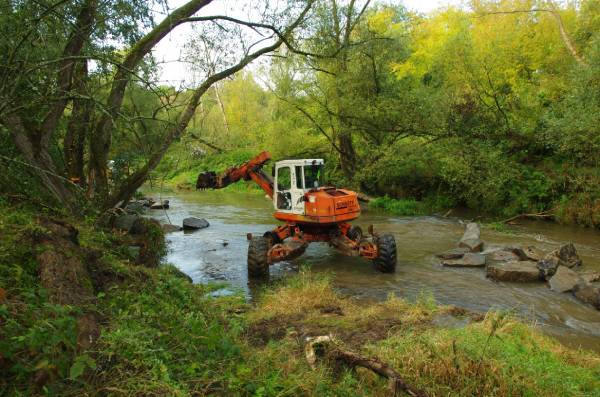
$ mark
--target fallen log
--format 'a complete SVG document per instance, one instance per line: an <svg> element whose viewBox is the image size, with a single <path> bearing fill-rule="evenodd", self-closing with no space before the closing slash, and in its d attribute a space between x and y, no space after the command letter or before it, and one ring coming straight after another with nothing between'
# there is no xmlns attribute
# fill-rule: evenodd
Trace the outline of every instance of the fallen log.
<svg viewBox="0 0 600 397"><path fill-rule="evenodd" d="M544 218L550 218L554 217L554 215L553 210L547 210L549 211L544 211L537 213L523 213L509 218L501 221L501 223L509 223L518 219L523 218L533 218L537 219Z"/></svg>
<svg viewBox="0 0 600 397"><path fill-rule="evenodd" d="M327 335L309 338L305 347L306 359L313 370L316 366L316 362L319 357L326 357L335 361L343 363L351 368L362 367L372 371L380 376L388 379L389 396L399 396L402 391L411 396L418 397L427 397L426 393L410 385L404 381L400 374L387 364L374 357L365 357L353 352L341 349L333 337Z"/></svg>

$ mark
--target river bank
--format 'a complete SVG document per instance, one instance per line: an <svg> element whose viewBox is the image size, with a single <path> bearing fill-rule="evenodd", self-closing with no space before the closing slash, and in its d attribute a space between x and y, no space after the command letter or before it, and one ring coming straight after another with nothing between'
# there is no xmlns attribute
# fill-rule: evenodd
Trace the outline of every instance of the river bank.
<svg viewBox="0 0 600 397"><path fill-rule="evenodd" d="M327 361L317 363L315 370L308 364L303 350L308 337L333 334L345 349L387 362L409 383L431 395L594 395L599 388L600 358L596 353L568 349L501 310L482 315L437 302L426 293L411 301L392 296L381 300L357 299L340 293L332 274L303 270L267 285L254 286L252 305L247 302L242 292L222 294L223 283L192 284L171 266L137 262L131 255L129 235L100 227L94 222L44 215L37 210L3 204L0 214L1 251L0 342L1 394L108 395L156 394L165 395L386 395L388 383L367 370L352 371L342 366L335 371ZM52 263L82 266L76 283L89 292L82 300L61 301L64 285L46 284L40 270L47 266L46 257L61 259ZM220 224L216 219L210 228L186 236L194 238ZM61 268L68 277L70 267ZM244 211L238 209L238 216L244 217Z"/></svg>

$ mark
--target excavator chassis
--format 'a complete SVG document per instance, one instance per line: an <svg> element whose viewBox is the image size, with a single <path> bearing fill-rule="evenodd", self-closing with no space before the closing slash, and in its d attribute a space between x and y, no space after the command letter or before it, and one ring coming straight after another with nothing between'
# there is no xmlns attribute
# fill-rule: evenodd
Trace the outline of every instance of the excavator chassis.
<svg viewBox="0 0 600 397"><path fill-rule="evenodd" d="M251 234L246 235L250 243L248 254L248 268L250 277L258 277L268 275L269 266L278 262L295 259L303 254L310 243L315 242L325 242L336 249L341 253L348 256L361 256L374 262L377 269L383 272L394 272L396 263L396 247L394 238L390 235L379 236L373 232L372 226L368 228L370 236L364 237L361 229L348 223L340 223L328 225L300 224L288 223L265 233L260 237L256 237Z"/></svg>

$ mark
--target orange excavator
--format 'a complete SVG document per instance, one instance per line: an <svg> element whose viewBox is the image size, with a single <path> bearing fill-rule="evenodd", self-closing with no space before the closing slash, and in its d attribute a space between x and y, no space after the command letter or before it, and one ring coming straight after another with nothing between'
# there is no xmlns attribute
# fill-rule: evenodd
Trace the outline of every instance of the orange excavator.
<svg viewBox="0 0 600 397"><path fill-rule="evenodd" d="M325 242L334 247L344 254L352 256L361 256L373 261L376 269L382 272L395 272L397 252L395 238L389 234L377 234L369 226L369 236L364 236L360 226L353 226L349 223L358 218L361 212L357 195L352 191L323 185L323 175L324 161L319 159L284 160L276 162L271 176L264 172L263 167L272 158L268 152L262 152L254 158L238 166L229 168L220 175L210 171L199 174L196 185L196 189L219 189L241 180L252 180L258 184L273 201L275 218L284 223L261 236L248 235L249 244L248 253L248 272L250 277L262 277L268 275L270 264L299 257L311 242Z"/></svg>

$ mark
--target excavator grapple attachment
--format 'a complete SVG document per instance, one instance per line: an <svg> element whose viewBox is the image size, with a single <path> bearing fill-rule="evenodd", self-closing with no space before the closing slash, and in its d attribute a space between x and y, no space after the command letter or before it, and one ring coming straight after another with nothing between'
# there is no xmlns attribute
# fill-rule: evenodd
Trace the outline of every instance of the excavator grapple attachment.
<svg viewBox="0 0 600 397"><path fill-rule="evenodd" d="M196 189L213 189L217 188L217 176L215 172L211 171L206 171L208 172L200 173L198 176L196 184Z"/></svg>

